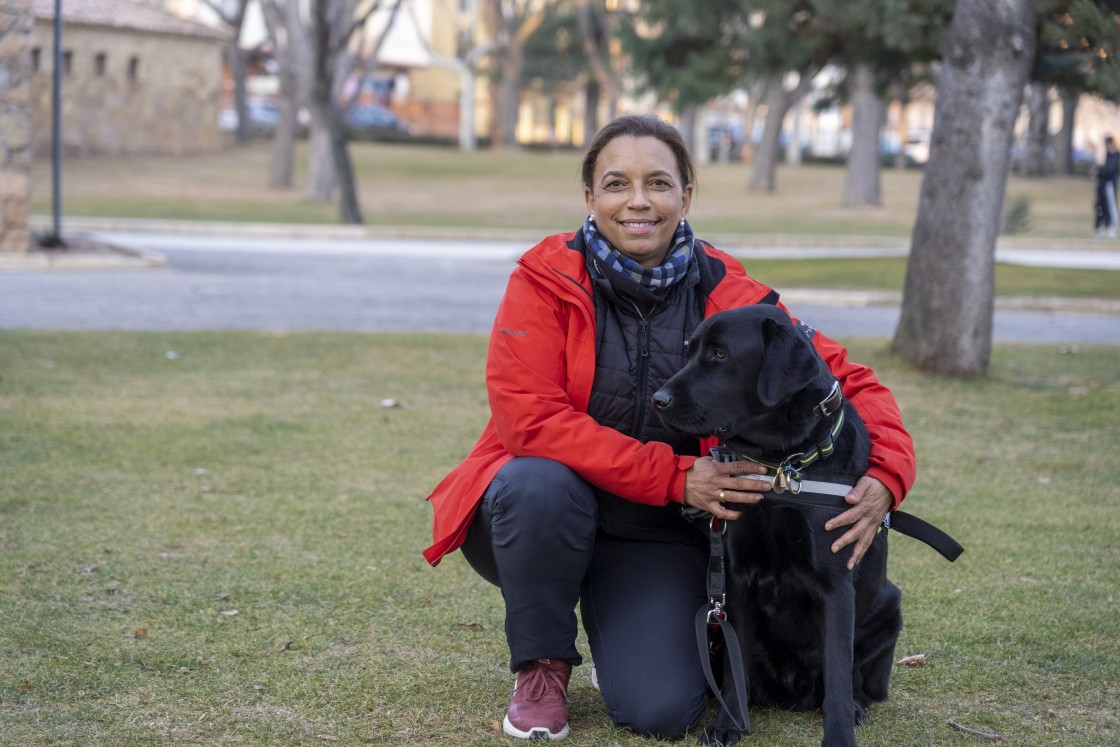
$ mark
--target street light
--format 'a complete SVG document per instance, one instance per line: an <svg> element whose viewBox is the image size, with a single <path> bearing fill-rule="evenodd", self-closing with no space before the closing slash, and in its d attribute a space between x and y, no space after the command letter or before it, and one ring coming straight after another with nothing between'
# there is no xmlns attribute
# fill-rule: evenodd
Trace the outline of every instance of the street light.
<svg viewBox="0 0 1120 747"><path fill-rule="evenodd" d="M43 248L58 248L66 246L61 234L61 110L62 38L62 0L55 0L52 111L52 232L43 238L40 243Z"/></svg>

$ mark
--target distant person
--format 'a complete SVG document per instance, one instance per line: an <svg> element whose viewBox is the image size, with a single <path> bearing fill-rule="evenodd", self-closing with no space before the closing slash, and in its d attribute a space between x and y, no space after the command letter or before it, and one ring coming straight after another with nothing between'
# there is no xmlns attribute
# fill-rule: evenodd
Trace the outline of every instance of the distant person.
<svg viewBox="0 0 1120 747"><path fill-rule="evenodd" d="M776 291L748 276L741 262L695 237L687 218L695 187L695 168L678 130L654 116L626 116L609 123L595 138L582 162L581 185L589 218L574 231L548 237L521 257L511 276L490 336L485 373L491 418L469 456L432 490L434 544L424 552L432 565L457 548L482 577L499 587L505 604L505 630L516 687L502 726L507 736L541 740L561 739L568 734L567 689L573 666L580 664L575 609L579 606L594 662L593 674L611 722L639 734L676 739L696 726L708 708L709 696L694 625L695 612L706 600L707 538L680 514L686 504L734 521L738 505L761 501L760 481L748 478L766 469L749 462L720 463L704 453L711 444L670 431L661 423L650 397L686 360L685 341L704 318L726 308L767 303L784 310ZM843 529L832 551L844 552L853 568L870 545L887 514L902 500L915 478L915 453L893 396L870 369L849 360L845 348L806 325L800 325L865 421L871 438L871 467L847 496L849 508L824 527Z"/></svg>
<svg viewBox="0 0 1120 747"><path fill-rule="evenodd" d="M1095 232L1097 236L1105 236L1112 238L1117 237L1118 217L1116 185L1120 172L1120 153L1112 136L1107 136L1104 141L1106 150L1104 164L1094 168L1097 184L1095 210Z"/></svg>

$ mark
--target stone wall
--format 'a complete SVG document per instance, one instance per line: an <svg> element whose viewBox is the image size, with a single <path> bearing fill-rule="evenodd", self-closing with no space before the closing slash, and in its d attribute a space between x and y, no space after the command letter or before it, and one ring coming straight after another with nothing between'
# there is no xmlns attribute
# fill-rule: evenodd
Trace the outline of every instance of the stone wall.
<svg viewBox="0 0 1120 747"><path fill-rule="evenodd" d="M63 36L64 59L61 96L63 153L74 157L98 154L186 154L218 151L222 142L218 123L223 41L216 37L195 37L71 23L66 24ZM53 25L39 18L35 22L31 40L33 149L36 155L49 153L52 116Z"/></svg>
<svg viewBox="0 0 1120 747"><path fill-rule="evenodd" d="M24 252L28 250L29 239L31 132L28 51L32 22L29 9L31 0L0 0L0 252Z"/></svg>

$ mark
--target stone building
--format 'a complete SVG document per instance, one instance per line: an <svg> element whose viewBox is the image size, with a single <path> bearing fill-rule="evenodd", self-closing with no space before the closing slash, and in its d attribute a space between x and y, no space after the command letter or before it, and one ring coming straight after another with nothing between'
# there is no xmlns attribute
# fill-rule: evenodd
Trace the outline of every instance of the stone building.
<svg viewBox="0 0 1120 747"><path fill-rule="evenodd" d="M27 250L29 241L30 165L30 149L31 135L27 54L31 25L28 9L30 0L9 0L0 5L0 252L22 252Z"/></svg>
<svg viewBox="0 0 1120 747"><path fill-rule="evenodd" d="M217 151L222 143L218 124L224 32L130 0L64 0L63 7L61 109L62 148L67 155L164 153L181 154ZM30 46L32 149L37 156L51 151L55 0L30 0L34 24Z"/></svg>

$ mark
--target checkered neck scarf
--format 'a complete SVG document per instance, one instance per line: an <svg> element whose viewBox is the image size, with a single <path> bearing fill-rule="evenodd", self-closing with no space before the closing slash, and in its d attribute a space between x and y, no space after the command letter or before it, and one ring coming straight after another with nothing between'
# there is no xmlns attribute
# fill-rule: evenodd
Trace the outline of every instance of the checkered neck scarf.
<svg viewBox="0 0 1120 747"><path fill-rule="evenodd" d="M630 277L641 286L651 290L656 290L670 287L685 277L692 257L694 234L687 220L678 225L672 240L672 245L662 264L653 268L647 268L634 260L624 255L611 245L609 241L600 234L593 220L589 216L582 228L584 238L595 254L607 267L623 275Z"/></svg>

